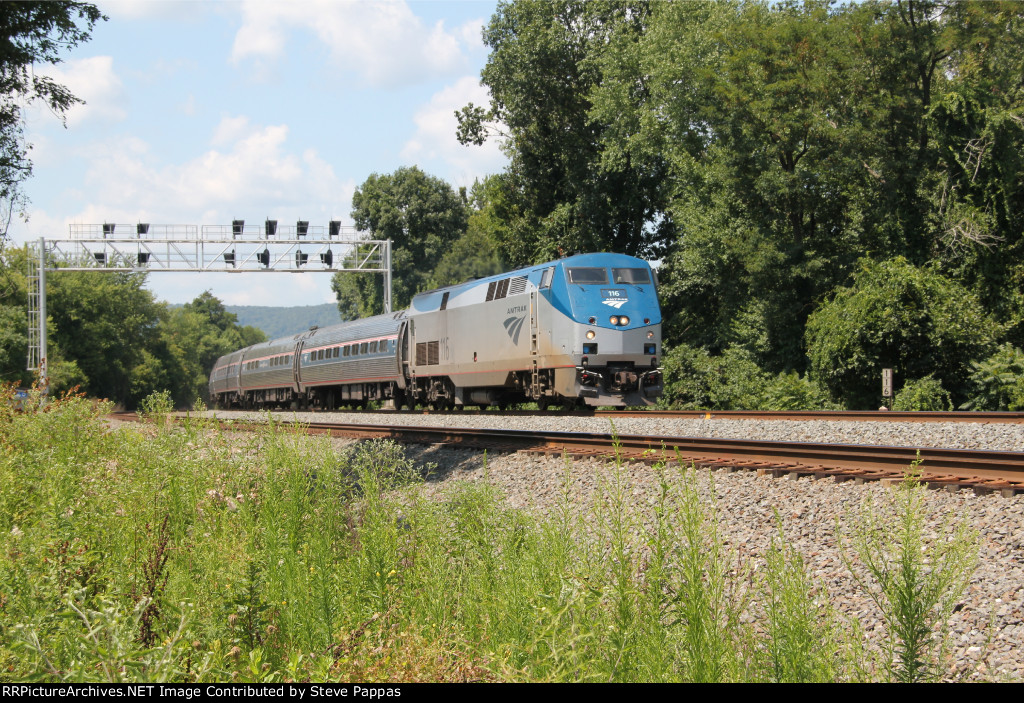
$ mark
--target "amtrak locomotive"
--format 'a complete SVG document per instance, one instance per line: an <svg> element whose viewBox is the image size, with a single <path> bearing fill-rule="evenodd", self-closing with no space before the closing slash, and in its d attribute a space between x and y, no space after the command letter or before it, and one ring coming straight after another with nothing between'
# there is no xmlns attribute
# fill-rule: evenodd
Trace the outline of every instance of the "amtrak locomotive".
<svg viewBox="0 0 1024 703"><path fill-rule="evenodd" d="M645 261L620 254L585 254L415 295L408 310L320 328L249 347L219 358L211 372L209 388L212 401L218 406L265 407L289 405L293 408L363 406L370 400L392 400L396 408L429 404L433 409L496 405L533 401L540 406L635 406L652 404L661 393L661 316L652 271Z"/></svg>

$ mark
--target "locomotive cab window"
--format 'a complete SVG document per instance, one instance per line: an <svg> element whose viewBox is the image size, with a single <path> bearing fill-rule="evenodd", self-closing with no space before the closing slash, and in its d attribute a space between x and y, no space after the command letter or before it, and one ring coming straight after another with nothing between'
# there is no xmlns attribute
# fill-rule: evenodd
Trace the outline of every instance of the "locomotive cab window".
<svg viewBox="0 0 1024 703"><path fill-rule="evenodd" d="M569 281L571 283L583 285L602 285L608 283L608 276L607 269L594 267L573 267L567 269Z"/></svg>
<svg viewBox="0 0 1024 703"><path fill-rule="evenodd" d="M644 268L613 268L612 271L614 284L651 284L651 279L648 269Z"/></svg>

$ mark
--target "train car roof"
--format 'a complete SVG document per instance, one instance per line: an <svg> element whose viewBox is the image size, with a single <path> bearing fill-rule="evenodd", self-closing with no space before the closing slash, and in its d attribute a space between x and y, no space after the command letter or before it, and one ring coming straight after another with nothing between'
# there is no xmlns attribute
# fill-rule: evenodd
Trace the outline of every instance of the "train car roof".
<svg viewBox="0 0 1024 703"><path fill-rule="evenodd" d="M649 262L630 255L607 252L576 254L560 259L532 265L488 276L471 279L455 284L417 293L413 298L413 302L422 297L430 296L447 291L452 291L469 286L474 286L516 275L527 275L531 272L554 266L563 267L567 265L586 266L611 266L618 262L624 265L639 262L649 266Z"/></svg>

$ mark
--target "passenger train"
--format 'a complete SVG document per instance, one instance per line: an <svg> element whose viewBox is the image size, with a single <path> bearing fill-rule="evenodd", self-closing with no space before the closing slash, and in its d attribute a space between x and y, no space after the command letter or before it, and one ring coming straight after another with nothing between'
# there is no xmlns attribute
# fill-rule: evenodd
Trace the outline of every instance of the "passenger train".
<svg viewBox="0 0 1024 703"><path fill-rule="evenodd" d="M661 347L661 317L654 274L646 261L625 255L597 253L580 255L418 294L406 310L311 330L238 350L217 360L209 380L210 398L217 407L278 407L334 409L343 406L364 407L368 401L392 401L395 408L429 405L436 409L536 402L540 408L653 405L662 390Z"/></svg>

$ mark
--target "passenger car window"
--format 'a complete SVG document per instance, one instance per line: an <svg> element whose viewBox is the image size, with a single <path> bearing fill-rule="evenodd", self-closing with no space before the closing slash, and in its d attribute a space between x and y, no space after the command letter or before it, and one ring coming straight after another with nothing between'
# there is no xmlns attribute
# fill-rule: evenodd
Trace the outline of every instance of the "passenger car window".
<svg viewBox="0 0 1024 703"><path fill-rule="evenodd" d="M575 267L566 269L567 271L570 283L581 284L608 284L608 278L607 269L592 267Z"/></svg>

